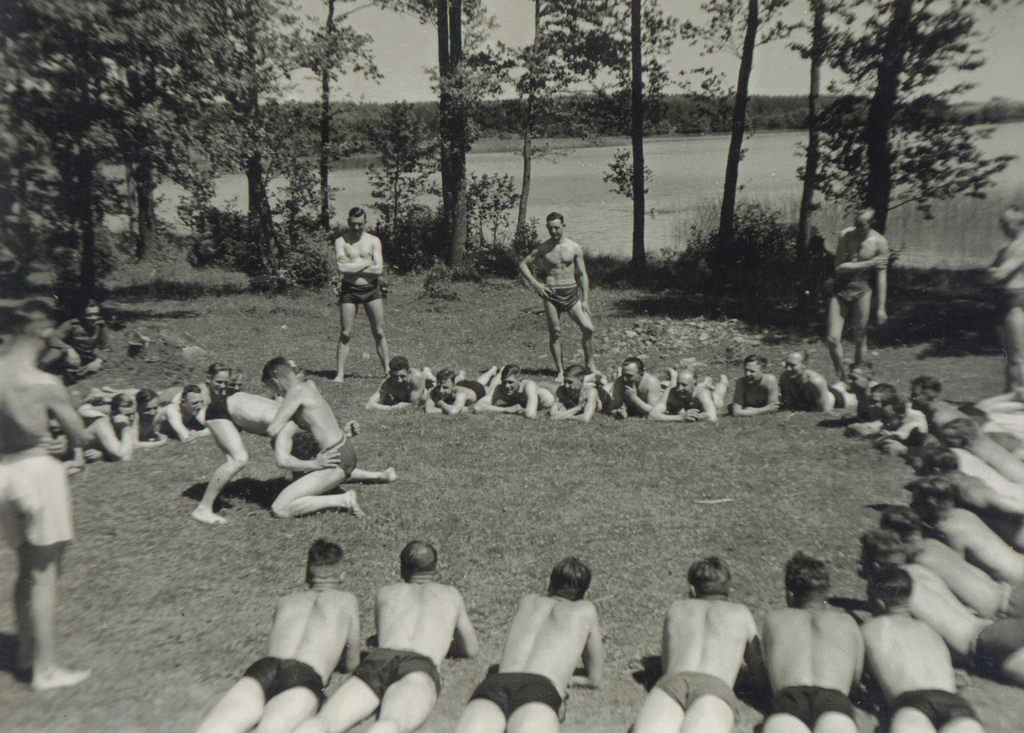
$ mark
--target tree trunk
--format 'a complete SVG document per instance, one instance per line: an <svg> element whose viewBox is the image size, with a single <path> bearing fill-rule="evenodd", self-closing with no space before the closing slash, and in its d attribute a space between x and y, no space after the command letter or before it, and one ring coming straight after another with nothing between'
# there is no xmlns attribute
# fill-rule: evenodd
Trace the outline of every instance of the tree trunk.
<svg viewBox="0 0 1024 733"><path fill-rule="evenodd" d="M278 262L273 225L272 214L269 203L261 153L257 149L248 158L246 164L246 173L247 177L250 236L254 238L264 269L271 269Z"/></svg>
<svg viewBox="0 0 1024 733"><path fill-rule="evenodd" d="M83 306L91 299L96 297L97 287L96 246L94 217L93 190L95 179L95 162L90 151L82 151L76 162L78 169L77 173L78 189L74 194L75 208L74 216L79 232L80 262L80 272L78 296L78 305Z"/></svg>
<svg viewBox="0 0 1024 733"><path fill-rule="evenodd" d="M452 142L450 132L452 124L451 116L452 106L450 86L451 74L451 60L449 38L448 0L437 0L436 10L437 14L438 54L438 72L440 81L439 104L440 169L442 182L442 208L446 235L450 238L453 231L453 219L454 203L451 196L451 150Z"/></svg>
<svg viewBox="0 0 1024 733"><path fill-rule="evenodd" d="M810 262L809 255L810 220L813 208L813 199L817 183L820 149L820 138L817 109L818 100L820 95L820 71L825 51L824 24L825 7L824 0L809 0L812 13L812 26L810 55L810 86L808 96L808 142L804 169L803 186L799 213L796 254L798 266L803 268L804 276L799 279L797 290L798 305L803 308L809 304L809 289L815 285L811 278L816 268L804 267Z"/></svg>
<svg viewBox="0 0 1024 733"><path fill-rule="evenodd" d="M145 256L152 242L156 220L154 194L156 186L154 172L153 159L144 151L137 159L131 169L136 205L137 226L135 248L136 259L140 260Z"/></svg>
<svg viewBox="0 0 1024 733"><path fill-rule="evenodd" d="M642 52L642 36L643 4L642 0L631 0L631 127L633 170L632 174L633 200L633 236L631 265L635 268L643 268L646 264L645 241L645 203L644 152L643 147L644 129L643 65Z"/></svg>
<svg viewBox="0 0 1024 733"><path fill-rule="evenodd" d="M459 85L459 94L454 107L452 136L453 140L452 168L450 173L454 201L452 238L449 259L450 266L455 267L461 264L464 258L468 235L468 210L466 173L467 169L468 137L468 111L466 105L463 75L464 57L462 31L462 0L451 0L451 9L449 13L452 75Z"/></svg>
<svg viewBox="0 0 1024 733"><path fill-rule="evenodd" d="M742 154L742 146L745 129L745 117L748 100L748 92L759 21L758 0L748 0L748 12L732 118L730 143L728 151L719 228L719 246L731 246L734 232L734 217L736 205L739 166Z"/></svg>
<svg viewBox="0 0 1024 733"><path fill-rule="evenodd" d="M535 109L535 80L531 77L528 85L522 122L523 136L522 155L523 165L522 182L518 210L516 232L521 232L525 230L528 219L528 203L530 191L532 172L532 137ZM534 0L534 47L539 43L541 9L539 6L540 0ZM532 69L527 72L532 75L536 70Z"/></svg>
<svg viewBox="0 0 1024 733"><path fill-rule="evenodd" d="M882 50L882 58L878 68L876 89L872 98L864 131L868 163L868 178L865 196L866 204L875 210L875 225L879 232L885 232L892 184L891 179L892 154L889 141L896 100L899 90L899 78L903 63L903 39L910 26L912 14L912 0L895 0L892 6L892 14Z"/></svg>
<svg viewBox="0 0 1024 733"><path fill-rule="evenodd" d="M329 168L330 118L330 71L327 60L323 59L321 73L320 153L319 167L320 177L320 196L321 200L320 225L325 232L330 229ZM334 32L333 20L335 4L335 0L327 0L328 9L325 28L328 35Z"/></svg>

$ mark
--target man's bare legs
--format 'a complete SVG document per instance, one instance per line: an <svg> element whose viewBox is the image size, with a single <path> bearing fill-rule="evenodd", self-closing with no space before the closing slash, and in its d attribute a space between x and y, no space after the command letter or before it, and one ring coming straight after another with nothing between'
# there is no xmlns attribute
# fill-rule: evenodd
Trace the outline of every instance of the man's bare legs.
<svg viewBox="0 0 1024 733"><path fill-rule="evenodd" d="M379 706L381 701L370 687L361 678L350 676L335 693L331 695L315 717L309 718L294 729L293 733L339 733L352 727L374 712Z"/></svg>
<svg viewBox="0 0 1024 733"><path fill-rule="evenodd" d="M349 481L356 481L364 483L390 483L397 480L397 472L391 467L380 472L354 469L348 474L341 468L336 467L313 471L302 476L287 486L275 500L272 506L272 512L279 517L296 517L326 509L349 509L354 516L361 517L366 515L359 507L356 492L352 490L339 494L330 494L326 493Z"/></svg>
<svg viewBox="0 0 1024 733"><path fill-rule="evenodd" d="M570 316L580 329L581 335L582 348L584 353L584 366L589 370L593 371L593 357L592 342L594 331L594 327L592 319L589 313L583 310L583 306L581 302L577 302L568 312Z"/></svg>
<svg viewBox="0 0 1024 733"><path fill-rule="evenodd" d="M1006 391L1010 392L1024 385L1024 309L1016 307L1010 309L1000 326L1000 334L1006 358Z"/></svg>
<svg viewBox="0 0 1024 733"><path fill-rule="evenodd" d="M368 728L366 733L407 733L420 727L429 715L437 700L437 692L433 680L424 672L414 672L407 675L387 688L381 701L378 720Z"/></svg>
<svg viewBox="0 0 1024 733"><path fill-rule="evenodd" d="M492 701L484 699L474 699L469 702L459 719L455 733L503 733L506 728L506 720L504 714L497 704Z"/></svg>
<svg viewBox="0 0 1024 733"><path fill-rule="evenodd" d="M215 501L224 488L244 467L248 461L248 455L238 430L227 420L211 420L208 425L218 445L226 456L225 462L216 469L209 481L199 504L191 515L193 519L211 525L223 524L227 521L214 512Z"/></svg>
<svg viewBox="0 0 1024 733"><path fill-rule="evenodd" d="M832 296L829 301L827 313L826 334L826 343L835 372L840 380L845 379L845 375L843 359L843 345L842 340L845 323L845 310L839 298Z"/></svg>
<svg viewBox="0 0 1024 733"><path fill-rule="evenodd" d="M85 680L91 673L87 670L71 670L58 666L56 651L56 611L58 595L57 587L63 554L66 544L62 542L44 546L35 546L24 541L17 549L19 561L19 572L15 587L15 609L19 644L17 664L19 668L32 671L32 687L38 691L75 685Z"/></svg>
<svg viewBox="0 0 1024 733"><path fill-rule="evenodd" d="M196 733L244 733L256 727L256 733L275 733L279 731L291 731L297 724L315 713L317 708L317 697L309 690L303 687L292 688L277 695L267 702L261 687L254 679L243 677L224 697L204 720Z"/></svg>
<svg viewBox="0 0 1024 733"><path fill-rule="evenodd" d="M711 695L700 696L685 710L663 690L655 687L647 697L632 730L636 733L730 733L734 723L734 716L731 708L723 700Z"/></svg>
<svg viewBox="0 0 1024 733"><path fill-rule="evenodd" d="M854 364L861 364L867 359L867 328L870 316L871 291L864 293L856 302L844 304L839 298L833 296L830 300L828 309L826 342L835 372L841 381L847 378L844 370L842 337L846 321L850 320L853 333L852 338L854 345Z"/></svg>
<svg viewBox="0 0 1024 733"><path fill-rule="evenodd" d="M388 346L384 331L384 298L379 298L363 305L364 307L375 343L376 352L381 363L384 374L388 374L389 354Z"/></svg>
<svg viewBox="0 0 1024 733"><path fill-rule="evenodd" d="M983 727L978 721L970 718L960 718L952 720L937 730L928 717L918 709L909 707L902 707L892 716L888 730L892 733L950 733L983 733Z"/></svg>
<svg viewBox="0 0 1024 733"><path fill-rule="evenodd" d="M344 381L344 366L348 356L352 329L355 319L357 307L355 303L342 302L339 307L340 315L340 327L338 344L337 349L337 358L338 366L336 375L333 380L340 383Z"/></svg>
<svg viewBox="0 0 1024 733"><path fill-rule="evenodd" d="M556 379L560 384L564 377L564 363L561 345L561 331L560 316L555 306L549 300L544 300L545 311L549 335L549 349L555 365L557 374Z"/></svg>

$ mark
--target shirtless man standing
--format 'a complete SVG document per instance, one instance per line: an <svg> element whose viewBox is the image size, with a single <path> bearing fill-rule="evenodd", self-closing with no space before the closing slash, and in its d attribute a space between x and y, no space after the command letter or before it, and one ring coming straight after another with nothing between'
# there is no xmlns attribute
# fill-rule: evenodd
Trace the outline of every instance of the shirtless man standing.
<svg viewBox="0 0 1024 733"><path fill-rule="evenodd" d="M406 545L400 556L402 582L385 586L377 592L375 613L379 647L371 651L340 688L329 699L315 718L311 718L295 729L294 733L343 733L379 708L378 720L367 729L367 733L405 733L421 726L431 712L441 688L439 665L448 652L453 640L457 656L474 657L478 650L478 641L462 596L456 588L437 582L437 551L427 542L413 541Z"/></svg>
<svg viewBox="0 0 1024 733"><path fill-rule="evenodd" d="M354 207L348 211L348 228L342 231L333 244L337 267L342 279L339 294L340 328L337 352L338 367L334 381L343 383L345 375L344 368L358 305L362 304L369 320L378 355L383 369L387 370L389 361L388 346L384 331L384 294L381 289L380 278L383 272L382 242L375 236L365 231L367 220L366 212L360 207Z"/></svg>
<svg viewBox="0 0 1024 733"><path fill-rule="evenodd" d="M562 708L569 684L573 684L597 688L602 683L604 654L597 611L592 603L583 599L591 579L590 569L577 558L571 557L560 561L552 570L546 595L529 594L522 599L511 625L497 672L490 675L477 687L459 721L455 733L550 733L559 731ZM579 676L574 674L582 655L585 675Z"/></svg>
<svg viewBox="0 0 1024 733"><path fill-rule="evenodd" d="M309 589L286 595L278 601L270 636L268 655L249 667L241 680L232 687L200 724L197 733L244 733L254 728L261 733L288 733L300 722L315 713L324 695L323 691L330 676L344 656L344 671L353 672L359 659L360 630L358 601L353 593L341 590L343 550L341 546L318 538L308 550L306 577Z"/></svg>
<svg viewBox="0 0 1024 733"><path fill-rule="evenodd" d="M684 367L678 371L674 385L663 392L660 399L647 416L654 420L694 422L698 421L717 422L719 413L724 409L725 398L729 383L727 376L723 374L717 383L713 383L710 377L698 379L692 368Z"/></svg>
<svg viewBox="0 0 1024 733"><path fill-rule="evenodd" d="M941 636L925 623L913 618L909 606L913 582L908 572L898 568L885 568L869 579L867 590L868 599L876 616L862 625L867 664L889 706L887 730L891 733L981 733L983 729L973 709L957 692L954 671L949 651Z"/></svg>
<svg viewBox="0 0 1024 733"><path fill-rule="evenodd" d="M589 302L589 282L582 249L579 244L565 236L565 218L555 211L547 215L546 224L550 237L522 260L519 264L519 271L530 287L543 299L549 333L550 350L557 370L557 379L560 383L564 377L564 364L560 338L560 315L567 312L581 330L585 365L588 370L593 368L592 340L594 331ZM532 272L531 266L536 267L543 282Z"/></svg>
<svg viewBox="0 0 1024 733"><path fill-rule="evenodd" d="M752 416L771 413L779 410L779 389L777 377L770 373L766 373L767 359L758 355L749 355L743 360L744 376L735 380L733 399L729 407L729 413L734 416Z"/></svg>
<svg viewBox="0 0 1024 733"><path fill-rule="evenodd" d="M428 388L434 381L434 377L429 368L417 369L411 368L409 360L403 356L396 356L390 359L388 366L388 375L366 403L366 409L391 411L412 406L421 406L425 401Z"/></svg>
<svg viewBox="0 0 1024 733"><path fill-rule="evenodd" d="M37 363L56 324L53 310L44 301L28 301L5 320L11 335L0 357L0 524L8 541L17 551L18 573L13 595L18 639L16 671L30 677L33 689L42 690L75 685L89 677L89 671L65 669L58 664L56 618L59 573L64 550L73 537L70 492L62 463L47 453L50 440L49 419L52 415L73 444L80 447L88 440L85 428L59 378L38 370Z"/></svg>
<svg viewBox="0 0 1024 733"><path fill-rule="evenodd" d="M522 378L520 366L513 364L507 364L502 368L496 384L490 387L487 395L473 405L474 412L483 412L513 414L520 414L529 419L535 419L542 409L546 414L555 402L555 396L547 389L539 386L532 380Z"/></svg>
<svg viewBox="0 0 1024 733"><path fill-rule="evenodd" d="M349 437L338 425L335 415L313 382L302 377L289 360L279 356L265 363L262 374L263 382L283 397L264 434L275 439L293 420L311 433L317 444L320 456L340 453L340 465L333 465L305 474L286 487L271 505L272 512L279 517L295 517L329 508L347 508L357 513L357 497L346 495L355 491L338 494L327 494L351 477L356 465L355 451L347 442ZM393 469L389 469L373 480L388 482L396 478Z"/></svg>
<svg viewBox="0 0 1024 733"><path fill-rule="evenodd" d="M670 608L664 622L662 644L662 666L664 675L648 695L632 729L633 733L731 733L737 714L738 702L732 688L744 659L754 668L759 645L754 617L745 605L729 601L731 575L724 561L716 557L708 557L691 565L688 572L691 599L675 601Z"/></svg>
<svg viewBox="0 0 1024 733"><path fill-rule="evenodd" d="M889 245L884 236L871 228L875 211L868 207L857 212L853 227L842 230L835 255L834 290L828 305L826 342L838 379L845 382L842 339L845 322L852 321L855 348L854 363L865 362L867 354L867 329L870 313L873 276L877 304L875 314L877 324L881 326L886 322L887 269L889 262Z"/></svg>
<svg viewBox="0 0 1024 733"><path fill-rule="evenodd" d="M551 408L550 414L552 419L589 422L596 412L603 409L603 403L611 398L598 383L599 378L580 364L573 364L566 368L563 384L558 387L555 393L555 401Z"/></svg>
<svg viewBox="0 0 1024 733"><path fill-rule="evenodd" d="M784 364L784 369L779 381L782 409L797 411L809 411L832 412L835 406L835 397L824 377L818 372L807 367L808 354L804 349L787 354Z"/></svg>
<svg viewBox="0 0 1024 733"><path fill-rule="evenodd" d="M604 409L618 419L634 416L645 417L649 415L662 398L662 389L659 379L645 370L644 362L635 355L625 358L620 368L620 374L611 385L610 400L605 400Z"/></svg>
<svg viewBox="0 0 1024 733"><path fill-rule="evenodd" d="M852 687L861 678L863 660L863 643L857 623L850 615L828 605L827 598L830 587L829 573L824 563L798 552L786 565L786 595L789 608L772 611L765 618L763 634L764 655L768 675L774 695L770 714L765 721L762 733L777 733L793 731L813 731L819 733L847 731L855 733L854 709L847 696Z"/></svg>
<svg viewBox="0 0 1024 733"><path fill-rule="evenodd" d="M216 499L225 487L248 463L248 454L239 431L268 437L268 429L280 406L279 402L262 396L244 392L236 392L223 399L215 399L206 412L207 426L225 457L225 461L211 476L201 500L191 516L198 521L210 524L222 524L227 521L213 511ZM338 468L346 473L341 482L390 483L397 480L397 472L390 467L380 472L357 469L354 449L348 440L334 450L319 452L311 458L306 459L293 455L293 441L300 427L293 419L288 422L272 441L275 459L278 466L286 470L311 474L322 471L331 471L334 477ZM346 507L356 516L363 516L355 491L349 491L339 496L350 502ZM351 424L346 426L346 434L352 438Z"/></svg>
<svg viewBox="0 0 1024 733"><path fill-rule="evenodd" d="M1017 205L1007 209L1000 215L1000 225L1009 242L999 252L993 264L986 272L988 280L996 288L997 300L997 313L1000 335L1006 358L1006 391L1013 391L1024 386L1024 206Z"/></svg>

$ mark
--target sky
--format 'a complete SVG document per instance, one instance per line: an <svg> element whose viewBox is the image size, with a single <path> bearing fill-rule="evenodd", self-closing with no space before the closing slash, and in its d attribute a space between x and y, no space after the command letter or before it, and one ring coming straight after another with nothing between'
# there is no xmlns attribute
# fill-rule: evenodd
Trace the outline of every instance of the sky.
<svg viewBox="0 0 1024 733"><path fill-rule="evenodd" d="M378 83L353 76L345 78L340 86L351 100L372 102L421 101L434 99L427 70L436 65L436 34L431 26L421 24L413 17L364 6L366 2L338 0L335 16L358 7L347 20L356 29L373 37L373 56L384 78ZM942 78L951 85L969 78L977 87L961 97L961 101L984 101L996 96L1024 99L1024 86L1021 82L1021 69L1024 65L1024 4L1014 3L995 12L979 12L979 25L986 62L982 68L968 75L949 73ZM808 63L782 41L757 48L750 93L762 95L802 95L808 93ZM485 0L488 10L497 20L496 38L511 45L526 45L532 38L532 0ZM706 59L684 41L678 41L673 49L669 63L673 78L679 80L681 72L709 64L734 78L739 60L729 54L717 54ZM667 14L699 23L702 15L701 0L660 0ZM318 81L310 75L294 75L288 97L303 100L319 99ZM326 16L326 3L322 0L297 0L301 14L323 20ZM798 20L807 4L797 0L789 10L791 20ZM822 79L827 84L831 77L827 69ZM681 91L677 86L670 93Z"/></svg>

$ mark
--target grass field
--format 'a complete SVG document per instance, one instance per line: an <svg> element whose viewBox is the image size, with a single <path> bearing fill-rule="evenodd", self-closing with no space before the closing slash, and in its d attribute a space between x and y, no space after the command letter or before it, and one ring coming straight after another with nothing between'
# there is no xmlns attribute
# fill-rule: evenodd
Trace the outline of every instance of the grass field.
<svg viewBox="0 0 1024 733"><path fill-rule="evenodd" d="M444 662L444 691L424 731L449 731L470 693L498 656L519 596L543 589L552 564L569 553L583 557L595 573L590 595L599 607L608 655L606 684L600 691L572 691L564 731L626 731L645 695L642 672L659 650L662 616L670 602L686 593L685 570L694 559L715 552L728 558L734 577L734 595L759 613L784 603L782 564L798 548L830 562L836 597L863 598L863 582L856 576L857 536L876 522L878 505L903 502L910 470L896 459L881 456L809 414L723 420L718 426L596 420L586 425L485 416L443 418L410 413L373 413L361 407L381 376L365 321L359 316L346 385L330 384L338 314L328 291L264 297L245 292L244 280L218 273L150 272L141 266L115 280L110 303L124 329L114 332L110 368L77 389L99 384L162 387L200 377L205 364L216 359L245 368L253 392L264 361L281 352L309 369L341 419L358 419L363 431L356 443L363 468L397 467L399 483L359 490L366 520L332 512L297 520L275 520L266 508L284 482L264 440L246 436L252 464L225 494L226 527L203 526L188 518L207 479L222 459L211 439L139 452L131 465L95 464L73 484L77 537L67 556L60 611L61 650L69 665L93 667L93 678L74 689L36 696L10 676L14 623L10 599L15 556L0 549L0 679L0 731L189 731L248 664L262 656L276 597L301 586L305 551L314 538L325 535L346 547L346 586L359 596L365 637L371 635L374 588L398 578L397 553L413 537L432 541L440 550L442 578L462 589L483 643L479 659ZM828 359L815 331L784 311L766 309L757 328L686 297L637 289L597 289L591 298L598 330L598 366L607 370L628 353L638 353L654 367L694 356L707 372L737 374L744 354L761 351L777 366L792 347L809 348L814 366L825 370ZM459 301L437 302L423 298L420 277L394 278L386 327L393 354L406 354L415 363L476 369L515 360L542 380L551 380L540 301L511 282L456 283ZM891 321L873 358L880 376L903 389L920 372L939 376L952 399L971 399L993 394L1001 384L1001 363L984 304L935 296L934 302L890 300ZM992 733L1018 733L1024 714L1024 691L970 676L966 692ZM127 334L136 329L154 339L152 363L126 357ZM208 350L209 357L187 366L167 343L191 338ZM747 697L736 730L749 733L761 719L758 700ZM565 328L567 349L577 349L575 329ZM875 720L864 713L861 730L871 730Z"/></svg>

